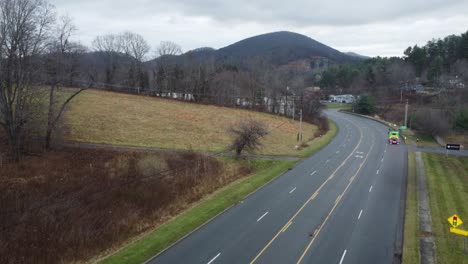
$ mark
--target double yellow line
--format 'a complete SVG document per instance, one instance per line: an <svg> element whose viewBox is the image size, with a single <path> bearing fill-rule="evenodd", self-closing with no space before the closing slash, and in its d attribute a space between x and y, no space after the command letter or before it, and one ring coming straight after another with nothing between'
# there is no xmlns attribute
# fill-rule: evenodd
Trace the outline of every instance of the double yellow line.
<svg viewBox="0 0 468 264"><path fill-rule="evenodd" d="M360 132L360 140L356 146L350 154L333 172L322 184L309 198L293 216L287 222L275 235L267 244L256 256L250 263L251 264L255 263L259 258L269 247L276 239L280 234L290 226L292 222L303 209L317 196L320 191L325 185L328 182L333 178L338 170L345 165L346 162L350 159L361 144L363 139L363 135L361 127L356 126ZM337 204L341 199L341 198L348 188L352 181L350 181L344 192L339 196L335 202L335 205L332 210L327 217L320 227L315 233L314 237L311 242L306 249L297 263L300 263L308 250L319 233L322 227L329 217L335 208ZM367 159L369 152L365 158L363 162L362 162L356 175L360 170L363 165ZM353 175L353 180L355 178Z"/></svg>
<svg viewBox="0 0 468 264"><path fill-rule="evenodd" d="M315 234L310 242L297 262L297 264L300 264L310 248L315 241L316 237L318 236L322 229L322 228L328 220L331 215L346 192L349 188L359 172L360 172L364 164L368 158L369 154L373 148L374 144L374 142L371 146L371 149L370 149L362 163L360 164L359 168L355 174L351 177L349 182L344 191L340 194L335 202L335 204L323 222L314 234Z"/></svg>

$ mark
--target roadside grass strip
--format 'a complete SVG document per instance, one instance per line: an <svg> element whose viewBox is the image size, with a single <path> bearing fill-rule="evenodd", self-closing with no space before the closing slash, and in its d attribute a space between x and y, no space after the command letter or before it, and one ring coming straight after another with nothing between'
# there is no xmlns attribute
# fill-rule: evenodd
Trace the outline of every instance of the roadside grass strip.
<svg viewBox="0 0 468 264"><path fill-rule="evenodd" d="M335 122L329 120L329 131L324 135L320 137L315 138L310 142L307 144L311 145L300 151L299 156L302 157L308 157L312 155L327 145L336 135L338 131L338 128Z"/></svg>
<svg viewBox="0 0 468 264"><path fill-rule="evenodd" d="M468 254L463 256L463 237L459 236L454 237L454 234L449 232L449 225L446 218L456 213L461 219L468 221L468 158L451 156L447 158L443 155L428 153L423 153L423 158L426 170L426 174L428 181L428 186L432 216L432 226L436 241L436 249L437 263L455 263L459 264L468 263ZM465 224L459 227L468 231L468 226Z"/></svg>

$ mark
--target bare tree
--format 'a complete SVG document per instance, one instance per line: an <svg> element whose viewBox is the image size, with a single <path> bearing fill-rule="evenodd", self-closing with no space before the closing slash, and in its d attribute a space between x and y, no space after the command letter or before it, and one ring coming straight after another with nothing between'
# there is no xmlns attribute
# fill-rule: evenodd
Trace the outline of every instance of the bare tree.
<svg viewBox="0 0 468 264"><path fill-rule="evenodd" d="M39 66L36 60L44 49L46 42L48 30L54 21L54 16L51 5L41 0L2 0L0 3L0 72L1 76L0 81L0 124L6 132L9 144L11 154L16 161L20 160L21 153L24 146L23 142L23 131L29 117L28 113L34 93L33 89L39 82Z"/></svg>
<svg viewBox="0 0 468 264"><path fill-rule="evenodd" d="M143 61L148 52L150 48L148 44L144 38L140 35L135 33L129 32L125 32L121 35L122 47L124 53L132 59L128 71L128 85L134 88L138 88L138 93L140 92L140 88L145 88L147 85L147 76L143 69Z"/></svg>
<svg viewBox="0 0 468 264"><path fill-rule="evenodd" d="M172 55L178 55L182 53L182 48L177 44L173 42L169 41L163 41L159 43L161 44L157 47L157 53L159 56Z"/></svg>
<svg viewBox="0 0 468 264"><path fill-rule="evenodd" d="M233 141L227 150L235 151L237 157L239 157L243 150L252 151L258 150L262 146L261 139L265 137L269 133L267 128L265 124L259 121L253 120L247 120L239 123L229 128L228 132L232 135Z"/></svg>
<svg viewBox="0 0 468 264"><path fill-rule="evenodd" d="M164 91L170 90L169 91L170 94L174 89L174 80L176 76L177 72L175 68L176 66L171 64L171 56L178 55L182 53L181 47L177 44L173 42L169 41L162 41L156 49L155 57L157 58L157 65L153 71L156 81L157 89L162 97L163 90Z"/></svg>
<svg viewBox="0 0 468 264"><path fill-rule="evenodd" d="M142 62L149 51L150 48L148 43L146 41L141 35L127 31L122 34L122 46L124 53L132 57L139 62Z"/></svg>
<svg viewBox="0 0 468 264"><path fill-rule="evenodd" d="M98 36L94 39L92 45L95 51L101 53L104 57L106 65L105 83L110 85L115 84L116 80L116 74L118 67L118 61L120 54L122 51L122 40L121 36L112 34L107 34L109 35Z"/></svg>
<svg viewBox="0 0 468 264"><path fill-rule="evenodd" d="M49 60L45 63L49 64L45 67L50 70L48 72L50 89L49 94L49 101L46 132L45 139L45 148L50 150L52 134L66 107L71 100L87 88L82 88L76 91L66 98L64 102L60 103L57 101L56 94L57 90L66 83L66 69L68 56L73 44L69 39L72 34L76 29L70 17L64 16L60 18L55 31L55 34L53 34L49 52Z"/></svg>

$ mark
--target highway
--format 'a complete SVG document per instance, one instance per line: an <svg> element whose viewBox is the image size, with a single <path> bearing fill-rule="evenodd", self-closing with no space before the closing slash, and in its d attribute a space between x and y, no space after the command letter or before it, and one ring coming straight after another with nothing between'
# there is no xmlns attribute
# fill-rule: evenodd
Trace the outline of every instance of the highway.
<svg viewBox="0 0 468 264"><path fill-rule="evenodd" d="M265 186L165 251L151 259L147 263L198 263L203 264L234 263L398 263L402 240L403 216L407 169L407 153L405 145L387 145L387 129L384 125L368 119L328 110L327 115L340 127L337 136L324 148Z"/></svg>

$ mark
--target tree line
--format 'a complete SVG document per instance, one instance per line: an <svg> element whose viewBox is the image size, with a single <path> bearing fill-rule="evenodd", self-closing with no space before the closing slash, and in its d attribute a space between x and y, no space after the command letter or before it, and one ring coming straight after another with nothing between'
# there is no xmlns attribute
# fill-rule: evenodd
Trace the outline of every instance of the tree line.
<svg viewBox="0 0 468 264"><path fill-rule="evenodd" d="M465 115L468 111L468 31L459 35L451 35L441 39L433 39L423 46L414 45L405 49L403 57L371 58L357 64L343 64L330 67L321 74L320 86L325 89L326 94L352 94L357 95L364 94L375 99L374 113L387 116L391 119L396 119L403 115L399 113L391 114L396 105L409 101L413 110L410 114L411 125L429 134L443 134L452 129L461 130L468 130L468 120Z"/></svg>

